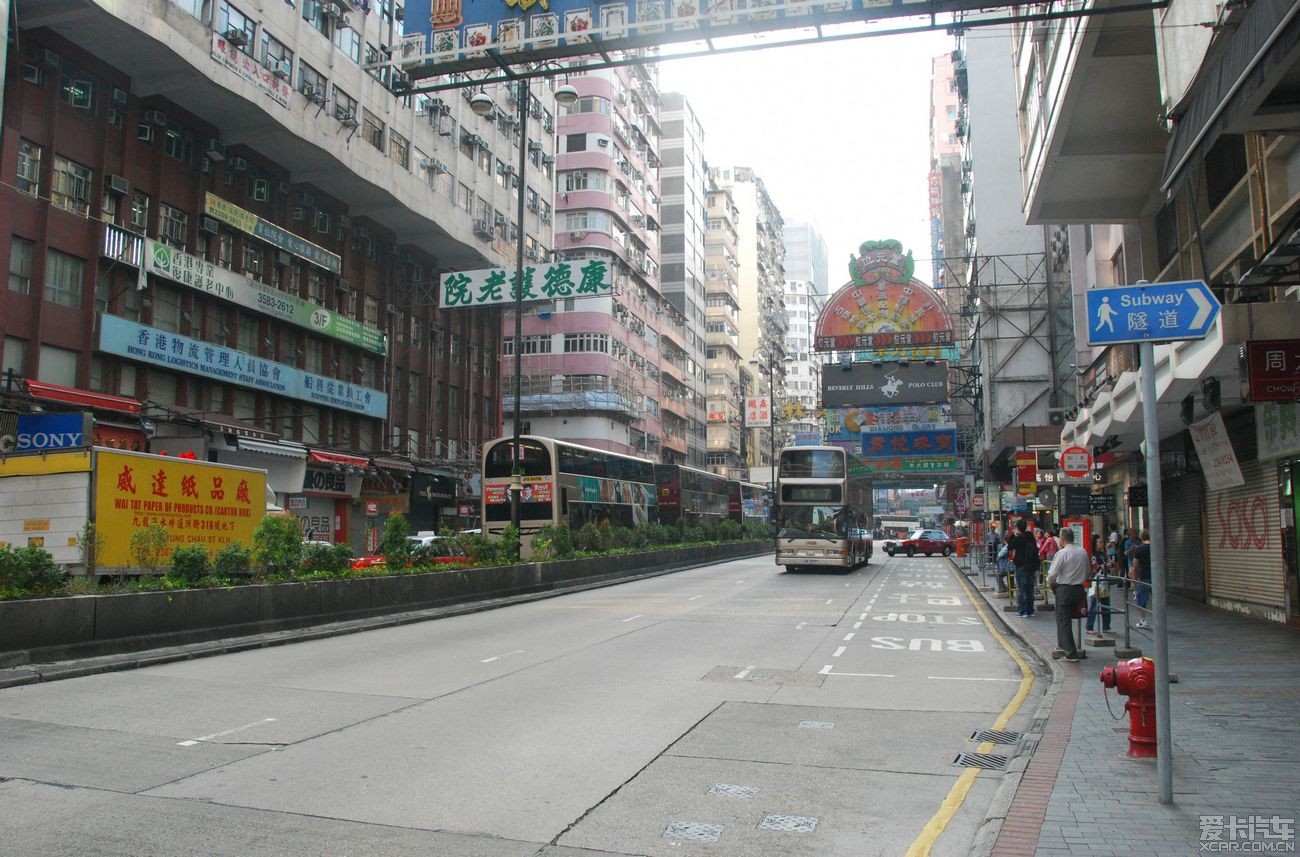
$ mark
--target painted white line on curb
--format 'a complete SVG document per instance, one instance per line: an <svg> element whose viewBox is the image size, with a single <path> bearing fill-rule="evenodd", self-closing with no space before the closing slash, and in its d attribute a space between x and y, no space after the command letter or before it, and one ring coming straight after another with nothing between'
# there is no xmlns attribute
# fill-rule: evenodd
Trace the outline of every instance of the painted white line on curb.
<svg viewBox="0 0 1300 857"><path fill-rule="evenodd" d="M276 722L276 718L270 717L227 730L200 737L196 739L178 742L177 746L182 746L184 747L193 746L199 743L226 736L267 723Z"/></svg>

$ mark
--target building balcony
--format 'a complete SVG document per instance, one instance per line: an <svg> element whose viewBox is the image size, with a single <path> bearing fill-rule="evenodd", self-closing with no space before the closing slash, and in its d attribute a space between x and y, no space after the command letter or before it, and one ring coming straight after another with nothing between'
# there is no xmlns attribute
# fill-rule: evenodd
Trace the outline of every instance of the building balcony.
<svg viewBox="0 0 1300 857"><path fill-rule="evenodd" d="M1025 216L1030 225L1073 223L1111 223L1136 221L1159 184L1168 137L1154 118L1162 112L1153 18L1150 9L1112 14L1096 14L1052 22L1057 36L1050 38L1047 30L1032 26L1021 31L1024 39L1038 47L1022 47L1018 54ZM1058 71L1040 82L1030 70L1043 67ZM1092 5L1100 13L1124 0L1101 0ZM1042 62L1034 52L1050 53Z"/></svg>

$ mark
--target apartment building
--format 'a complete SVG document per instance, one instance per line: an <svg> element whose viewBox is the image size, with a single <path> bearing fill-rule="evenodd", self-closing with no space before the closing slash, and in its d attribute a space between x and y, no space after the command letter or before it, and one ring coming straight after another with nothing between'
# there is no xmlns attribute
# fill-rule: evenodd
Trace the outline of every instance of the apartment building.
<svg viewBox="0 0 1300 857"><path fill-rule="evenodd" d="M708 408L707 463L709 469L733 479L748 479L746 432L743 425L743 402L751 375L742 355L740 341L740 295L738 241L740 213L734 202L730 188L719 185L710 171L706 200L705 264L706 268L706 381Z"/></svg>
<svg viewBox="0 0 1300 857"><path fill-rule="evenodd" d="M812 351L813 337L818 318L829 294L830 273L828 267L826 243L819 229L811 223L785 224L783 231L785 284L783 298L789 322L787 334L787 355L792 361L785 366L786 373L784 389L785 400L782 416L790 432L819 433L820 383L823 356Z"/></svg>
<svg viewBox="0 0 1300 857"><path fill-rule="evenodd" d="M435 288L441 272L509 265L512 230L523 228L538 254L550 253L554 134L553 101L543 89L526 130L503 112L481 120L457 92L418 96L387 60L404 27L401 3L160 0L137 3L31 0L18 6L5 70L0 242L10 273L0 319L7 409L82 409L95 414L96 443L195 456L264 468L277 501L299 515L317 536L362 545L362 533L389 512L407 512L423 528L461 522L472 512L478 444L500 432L499 311L439 309ZM524 132L537 153L524 177L504 169ZM525 224L511 222L516 184L538 201Z"/></svg>

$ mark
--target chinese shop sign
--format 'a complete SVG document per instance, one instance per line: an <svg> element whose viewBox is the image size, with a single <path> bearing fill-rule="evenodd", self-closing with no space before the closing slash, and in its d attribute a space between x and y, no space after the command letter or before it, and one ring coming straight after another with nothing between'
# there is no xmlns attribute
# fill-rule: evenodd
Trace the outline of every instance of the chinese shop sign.
<svg viewBox="0 0 1300 857"><path fill-rule="evenodd" d="M531 265L524 268L522 300L529 301L595 296L612 292L612 281L607 261L591 259L579 263L559 262L542 265ZM443 274L440 285L440 306L444 308L472 307L498 305L514 302L518 295L518 276L515 270L497 268Z"/></svg>
<svg viewBox="0 0 1300 857"><path fill-rule="evenodd" d="M119 451L99 450L96 455L94 496L97 531L105 539L101 563L111 568L135 565L130 550L130 534L156 523L167 531L170 547L200 545L214 552L232 542L250 546L254 529L265 514L266 472L194 460Z"/></svg>

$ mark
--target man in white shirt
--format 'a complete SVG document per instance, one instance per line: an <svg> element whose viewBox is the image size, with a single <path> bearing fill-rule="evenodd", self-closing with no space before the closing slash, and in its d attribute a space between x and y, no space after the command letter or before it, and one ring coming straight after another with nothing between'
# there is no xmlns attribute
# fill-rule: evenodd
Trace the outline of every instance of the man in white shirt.
<svg viewBox="0 0 1300 857"><path fill-rule="evenodd" d="M1091 564L1087 551L1074 544L1074 531L1070 528L1062 528L1060 537L1063 547L1054 555L1046 583L1054 591L1056 604L1055 613L1057 629L1058 647L1064 654L1065 659L1071 661L1081 660L1083 656L1076 646L1072 623L1075 614L1086 598L1084 584L1091 574Z"/></svg>

